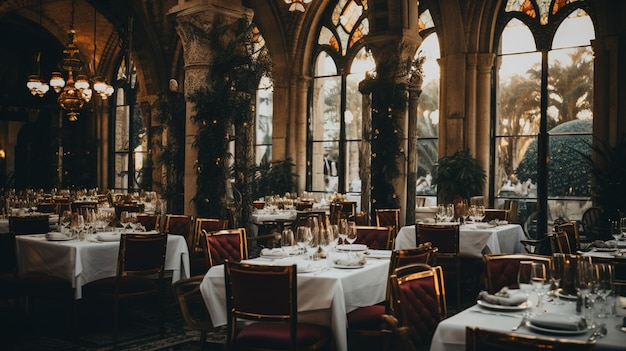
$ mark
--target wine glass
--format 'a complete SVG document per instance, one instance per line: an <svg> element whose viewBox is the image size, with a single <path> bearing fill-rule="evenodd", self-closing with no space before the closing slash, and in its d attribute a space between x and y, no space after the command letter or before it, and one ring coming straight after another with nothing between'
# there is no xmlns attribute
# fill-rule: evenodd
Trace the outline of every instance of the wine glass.
<svg viewBox="0 0 626 351"><path fill-rule="evenodd" d="M348 228L348 220L345 218L340 218L338 224L338 235L340 243L345 245Z"/></svg>
<svg viewBox="0 0 626 351"><path fill-rule="evenodd" d="M281 247L283 251L286 251L286 248L290 248L290 247L294 246L295 242L294 235L292 229L288 228L282 231L281 236Z"/></svg>
<svg viewBox="0 0 626 351"><path fill-rule="evenodd" d="M120 223L125 231L129 229L130 229L130 224L131 220L130 216L130 212L126 211L122 211L120 214Z"/></svg>
<svg viewBox="0 0 626 351"><path fill-rule="evenodd" d="M357 238L357 234L356 223L352 221L351 221L349 222L348 223L348 229L346 235L346 239L350 245L350 251L352 251L352 246L354 242L355 242Z"/></svg>
<svg viewBox="0 0 626 351"><path fill-rule="evenodd" d="M59 223L61 227L61 232L68 236L71 236L70 225L71 227L71 215L72 215L71 211L65 210L60 217Z"/></svg>
<svg viewBox="0 0 626 351"><path fill-rule="evenodd" d="M577 262L575 285L578 292L582 297L582 307L584 311L583 315L587 321L587 325L592 328L595 326L593 315L593 292L592 294L593 286L593 280L592 276L593 264L589 256L580 256Z"/></svg>
<svg viewBox="0 0 626 351"><path fill-rule="evenodd" d="M612 280L613 274L613 265L606 263L593 263L593 270L597 283L597 297L593 304L599 307L595 316L599 318L610 318L613 314L610 307L607 310L607 306L613 306L612 304L606 302L610 300L609 297L613 291L613 284Z"/></svg>
<svg viewBox="0 0 626 351"><path fill-rule="evenodd" d="M560 298L560 294L561 282L564 271L564 262L565 256L559 253L555 253L553 257L551 268L551 288L553 288L553 294L556 298L553 300L553 304L558 305L564 304Z"/></svg>
<svg viewBox="0 0 626 351"><path fill-rule="evenodd" d="M481 205L477 205L476 208L475 221L480 222L484 219L485 215L484 208L485 207Z"/></svg>
<svg viewBox="0 0 626 351"><path fill-rule="evenodd" d="M546 268L544 263L538 262L533 262L531 266L531 279L533 291L535 291L538 297L538 300L536 306L538 308L542 307L543 301L543 297L544 293L543 290L546 284L547 278L547 273Z"/></svg>
<svg viewBox="0 0 626 351"><path fill-rule="evenodd" d="M297 245L302 253L306 253L306 248L309 243L312 239L311 229L307 226L298 226L296 230L296 241Z"/></svg>
<svg viewBox="0 0 626 351"><path fill-rule="evenodd" d="M520 261L519 266L517 280L519 289L526 294L527 298L532 288L532 284L531 275L532 265L533 261Z"/></svg>

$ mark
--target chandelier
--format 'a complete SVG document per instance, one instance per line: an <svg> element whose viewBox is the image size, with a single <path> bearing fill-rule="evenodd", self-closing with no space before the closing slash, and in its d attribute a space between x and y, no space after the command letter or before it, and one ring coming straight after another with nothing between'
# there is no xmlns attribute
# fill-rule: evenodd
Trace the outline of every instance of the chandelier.
<svg viewBox="0 0 626 351"><path fill-rule="evenodd" d="M68 35L70 40L63 51L63 57L60 63L61 69L67 72L67 78L66 80L60 72L52 72L49 85L39 77L39 74L29 76L27 87L30 91L32 95L43 97L51 87L55 92L59 94L57 101L62 108L67 111L69 121L77 121L79 113L78 110L82 109L91 99L94 91L98 95L105 101L113 92L113 87L108 84L99 77L92 77L93 91L90 82L86 76L78 73L84 68L84 63L79 59L80 52L74 41L75 37L74 22L74 0L72 2L70 28ZM95 8L94 10L94 62L93 69L95 72L96 39ZM39 65L39 54L36 61Z"/></svg>

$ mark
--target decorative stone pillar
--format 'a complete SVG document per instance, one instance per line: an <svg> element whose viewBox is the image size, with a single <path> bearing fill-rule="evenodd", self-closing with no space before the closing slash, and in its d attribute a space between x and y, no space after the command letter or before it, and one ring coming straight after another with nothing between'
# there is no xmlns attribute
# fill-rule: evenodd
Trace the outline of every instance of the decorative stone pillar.
<svg viewBox="0 0 626 351"><path fill-rule="evenodd" d="M212 56L211 50L207 42L193 32L199 27L206 32L210 30L214 19L219 17L234 21L244 15L251 17L251 11L241 5L241 1L211 0L193 0L189 1L179 1L178 5L172 8L169 13L176 15L176 30L181 39L184 52L184 67L185 71L184 92L188 94L211 83L206 80ZM184 214L197 215L196 207L193 201L197 191L197 150L192 146L199 128L191 118L194 112L193 103L186 101L185 154L184 181Z"/></svg>
<svg viewBox="0 0 626 351"><path fill-rule="evenodd" d="M488 179L490 179L490 150L491 140L490 136L491 96L491 78L493 66L495 58L495 54L489 53L477 54L477 67L476 92L475 135L475 148L476 158L480 163L485 171ZM488 198L489 190L486 185L483 191L484 199Z"/></svg>

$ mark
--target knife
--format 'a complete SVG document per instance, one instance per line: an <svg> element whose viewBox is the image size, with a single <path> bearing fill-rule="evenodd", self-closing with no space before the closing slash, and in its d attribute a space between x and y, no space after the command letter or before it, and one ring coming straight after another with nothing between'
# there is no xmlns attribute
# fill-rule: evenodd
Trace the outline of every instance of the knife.
<svg viewBox="0 0 626 351"><path fill-rule="evenodd" d="M479 313L497 316L511 317L516 318L522 318L523 316L518 314L502 313L488 311L477 309L473 309L469 311L471 311Z"/></svg>

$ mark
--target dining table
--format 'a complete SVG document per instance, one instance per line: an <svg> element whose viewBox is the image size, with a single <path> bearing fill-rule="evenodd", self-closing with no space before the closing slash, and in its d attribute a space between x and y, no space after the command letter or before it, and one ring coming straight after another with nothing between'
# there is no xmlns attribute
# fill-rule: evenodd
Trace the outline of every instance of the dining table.
<svg viewBox="0 0 626 351"><path fill-rule="evenodd" d="M596 339L596 350L601 351L626 350L626 332L621 329L626 311L626 298L621 298L621 306L615 315L607 318L594 318L594 325L574 330L563 330L532 324L533 318L553 319L555 317L564 321L580 318L581 314L576 312L576 300L550 298L546 299L540 307L536 307L537 298L531 293L528 303L521 306L504 306L484 304L476 304L440 322L434 334L429 351L464 351L466 346L466 327L470 326L487 330L533 336L586 341L603 323L607 330L607 334ZM520 327L523 313L529 313L531 321L525 323ZM511 330L518 327L515 331Z"/></svg>
<svg viewBox="0 0 626 351"><path fill-rule="evenodd" d="M497 254L505 253L509 254L525 252L521 240L525 240L525 235L522 228L519 224L510 224L496 225L485 223L468 223L460 225L459 230L459 246L461 256L479 258L484 254L488 253ZM416 248L416 225L402 226L395 239L394 247L398 250ZM458 225L458 223L447 223L446 225Z"/></svg>
<svg viewBox="0 0 626 351"><path fill-rule="evenodd" d="M298 268L297 282L298 306L298 321L330 326L333 336L333 350L342 351L348 351L347 330L347 313L359 307L371 305L381 302L385 299L387 277L391 250L368 250L366 255L365 264L356 266L337 266L330 262L336 262L335 258L344 253L329 254L327 259L312 260L304 255L292 255L276 258L264 256L243 261L251 264L270 265L287 265L296 264ZM226 297L224 277L224 265L213 266L206 274L200 286L200 290L215 327L227 324Z"/></svg>
<svg viewBox="0 0 626 351"><path fill-rule="evenodd" d="M49 217L49 221L50 229L52 230L56 228L59 221L59 215L54 213L50 214L37 212L32 212L28 214L24 214L21 216L38 215L48 215ZM9 224L9 220L7 216L4 216L0 217L0 233L8 233L10 230Z"/></svg>
<svg viewBox="0 0 626 351"><path fill-rule="evenodd" d="M82 240L75 239L67 240L59 239L49 240L46 234L17 235L16 239L18 266L21 273L35 272L48 274L70 281L75 289L75 299L82 299L82 286L92 281L116 275L121 232L105 232L88 235L88 239ZM189 277L190 273L189 255L187 243L183 236L168 234L165 262L165 271L171 276L172 282Z"/></svg>

